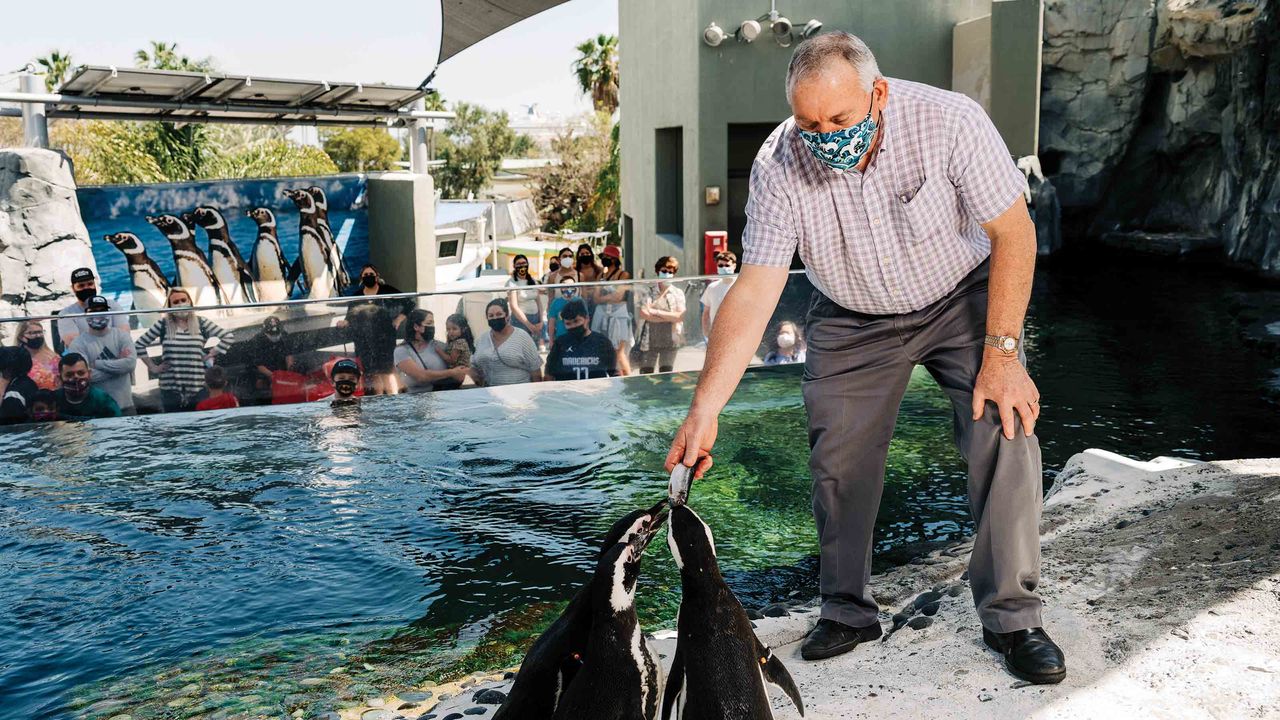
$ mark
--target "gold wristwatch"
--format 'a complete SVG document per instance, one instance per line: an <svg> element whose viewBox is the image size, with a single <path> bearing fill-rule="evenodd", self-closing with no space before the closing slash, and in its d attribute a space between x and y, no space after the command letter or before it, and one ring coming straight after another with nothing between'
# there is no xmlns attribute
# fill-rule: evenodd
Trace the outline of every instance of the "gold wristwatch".
<svg viewBox="0 0 1280 720"><path fill-rule="evenodd" d="M1010 336L994 336L989 334L985 336L985 345L998 349L1005 355L1015 355L1019 347L1019 338Z"/></svg>

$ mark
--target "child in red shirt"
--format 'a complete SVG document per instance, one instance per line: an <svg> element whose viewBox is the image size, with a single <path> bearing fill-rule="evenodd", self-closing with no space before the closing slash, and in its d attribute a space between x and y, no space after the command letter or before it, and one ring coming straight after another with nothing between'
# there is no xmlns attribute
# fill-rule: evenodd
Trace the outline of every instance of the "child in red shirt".
<svg viewBox="0 0 1280 720"><path fill-rule="evenodd" d="M207 397L196 404L195 410L200 411L237 408L239 403L236 397L230 392L226 390L226 374L223 368L215 365L206 370L205 377L207 392Z"/></svg>

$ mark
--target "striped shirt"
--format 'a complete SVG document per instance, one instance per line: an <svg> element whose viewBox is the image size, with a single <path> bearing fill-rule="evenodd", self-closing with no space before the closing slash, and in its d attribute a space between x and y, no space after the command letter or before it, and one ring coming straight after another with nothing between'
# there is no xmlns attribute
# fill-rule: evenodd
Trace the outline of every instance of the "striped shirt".
<svg viewBox="0 0 1280 720"><path fill-rule="evenodd" d="M533 340L529 333L517 327L503 343L495 348L492 331L483 333L476 341L476 350L472 357L472 365L481 371L485 386L495 386L530 382L531 373L540 369L542 364L541 357Z"/></svg>
<svg viewBox="0 0 1280 720"><path fill-rule="evenodd" d="M743 242L743 264L788 267L797 250L813 285L841 307L868 314L901 314L922 308L943 297L990 254L990 240L981 226L1008 210L1027 186L996 129L980 106L964 95L909 81L889 79L889 98L883 113L880 146L864 173L833 170L822 163L804 146L792 118L779 125L762 146L752 166Z"/></svg>
<svg viewBox="0 0 1280 720"><path fill-rule="evenodd" d="M160 377L159 386L162 391L173 391L192 396L202 390L204 386L206 344L212 337L219 340L212 350L216 356L225 353L233 341L233 335L202 317L198 317L198 332L190 332L188 327L180 326L170 318L164 318L158 321L136 340L135 347L140 358L144 355L148 347L159 342L162 349L162 359L169 367Z"/></svg>

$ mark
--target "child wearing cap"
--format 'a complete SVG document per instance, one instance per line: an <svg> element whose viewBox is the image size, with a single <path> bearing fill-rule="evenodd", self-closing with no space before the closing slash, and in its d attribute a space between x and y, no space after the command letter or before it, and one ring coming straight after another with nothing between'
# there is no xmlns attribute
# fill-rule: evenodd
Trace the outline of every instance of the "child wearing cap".
<svg viewBox="0 0 1280 720"><path fill-rule="evenodd" d="M71 288L77 299L58 313L57 330L63 346L69 348L76 338L88 330L83 317L89 300L96 296L100 296L93 270L86 267L75 269L71 274ZM126 332L129 328L128 315L113 316L113 324ZM121 310L116 304L107 300L109 310Z"/></svg>
<svg viewBox="0 0 1280 720"><path fill-rule="evenodd" d="M124 415L136 414L131 390L133 373L137 363L137 356L132 339L128 331L112 325L113 318L101 314L111 310L109 302L102 295L95 295L86 301L85 313L82 318L87 330L77 336L69 345L69 351L84 356L91 369L91 384L111 397Z"/></svg>
<svg viewBox="0 0 1280 720"><path fill-rule="evenodd" d="M356 395L362 375L361 369L355 361L348 358L344 358L333 365L330 372L330 378L335 390L334 398L331 404L333 407L358 403L359 399Z"/></svg>

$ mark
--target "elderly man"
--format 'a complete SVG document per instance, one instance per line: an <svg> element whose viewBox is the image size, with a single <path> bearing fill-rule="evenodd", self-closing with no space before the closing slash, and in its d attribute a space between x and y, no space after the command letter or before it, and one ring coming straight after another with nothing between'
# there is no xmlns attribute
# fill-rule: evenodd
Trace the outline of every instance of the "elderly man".
<svg viewBox="0 0 1280 720"><path fill-rule="evenodd" d="M1024 181L996 130L979 105L959 94L880 75L873 53L856 36L836 31L807 40L796 49L785 84L793 115L773 132L758 153L751 176L742 270L720 310L694 400L667 457L668 470L680 461L702 473L711 466L718 414L733 393L784 287L792 254L798 251L815 288L807 318L808 351L802 389L808 413L814 512L820 544L821 619L800 648L805 660L833 657L881 635L876 601L868 590L873 528L882 492L887 451L900 403L915 365L924 365L953 402L956 443L968 464L970 506L977 525L969 575L985 643L1001 654L1012 674L1035 683L1057 683L1066 676L1063 654L1041 627L1038 524L1042 494L1040 450L1033 429L1039 413L1039 394L1021 362L1020 334L1032 282L1036 242L1023 195Z"/></svg>

